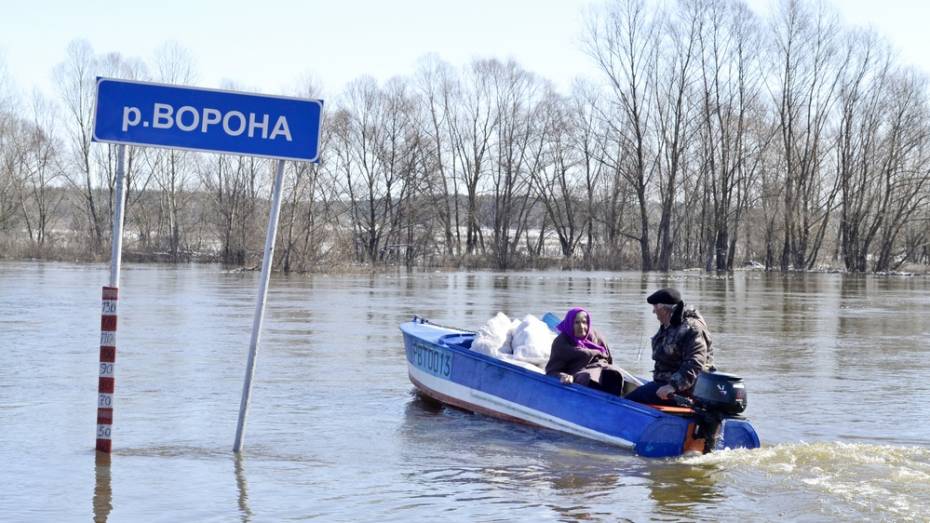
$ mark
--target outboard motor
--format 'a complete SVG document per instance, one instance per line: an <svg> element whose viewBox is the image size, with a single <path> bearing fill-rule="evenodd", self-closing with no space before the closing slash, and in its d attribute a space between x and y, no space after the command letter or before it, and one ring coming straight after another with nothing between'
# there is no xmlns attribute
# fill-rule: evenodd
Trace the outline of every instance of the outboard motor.
<svg viewBox="0 0 930 523"><path fill-rule="evenodd" d="M704 454L712 452L719 442L722 422L725 418L741 418L740 414L745 411L748 404L747 393L741 378L731 374L712 372L702 372L698 377L690 399L680 396L675 399L678 404L693 407L697 415L698 421L694 437L700 439L704 439Z"/></svg>
<svg viewBox="0 0 930 523"><path fill-rule="evenodd" d="M692 397L701 408L710 411L716 411L728 415L739 415L747 408L747 393L741 378L731 374L702 372L697 378Z"/></svg>

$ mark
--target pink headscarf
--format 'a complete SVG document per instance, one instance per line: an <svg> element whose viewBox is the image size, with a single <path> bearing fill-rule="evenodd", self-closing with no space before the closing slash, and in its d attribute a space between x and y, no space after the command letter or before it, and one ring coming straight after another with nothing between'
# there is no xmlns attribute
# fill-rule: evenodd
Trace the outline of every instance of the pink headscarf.
<svg viewBox="0 0 930 523"><path fill-rule="evenodd" d="M577 347L586 348L597 350L603 353L607 353L606 348L594 342L593 332L591 328L591 315L584 309L579 307L570 309L563 320L556 326L557 330L569 338ZM574 334L574 322L577 314L584 312L587 318L588 330L585 338L579 339Z"/></svg>

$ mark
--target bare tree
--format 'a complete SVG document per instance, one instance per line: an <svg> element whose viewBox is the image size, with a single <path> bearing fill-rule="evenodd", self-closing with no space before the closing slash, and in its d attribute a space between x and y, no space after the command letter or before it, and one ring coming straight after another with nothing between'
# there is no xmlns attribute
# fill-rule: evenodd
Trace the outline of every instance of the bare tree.
<svg viewBox="0 0 930 523"><path fill-rule="evenodd" d="M674 239L672 224L680 181L687 159L688 145L692 138L694 108L691 100L692 88L697 72L694 68L702 12L697 9L697 2L693 2L689 9L684 9L679 13L669 13L661 17L665 22L660 25L661 51L655 54L656 63L652 71L656 76L653 82L656 88L655 101L655 129L659 151L657 157L659 194L661 203L655 258L659 271L670 271Z"/></svg>
<svg viewBox="0 0 930 523"><path fill-rule="evenodd" d="M576 159L577 150L572 146L571 138L575 133L572 127L574 123L567 102L554 92L550 92L544 102L547 109L542 120L544 126L540 131L545 138L545 156L540 166L530 177L539 200L545 209L546 221L552 225L558 239L563 258L569 259L573 257L577 246L584 236L584 220L581 210L585 207L584 188L577 176L578 161Z"/></svg>
<svg viewBox="0 0 930 523"><path fill-rule="evenodd" d="M521 68L515 62L501 63L494 60L486 63L493 85L493 102L496 115L492 146L492 158L489 177L493 228L493 251L498 268L503 269L509 268L518 242L527 226L526 221L532 202L530 198L530 181L540 167L544 134L538 130L535 124L539 116L541 87L534 76Z"/></svg>
<svg viewBox="0 0 930 523"><path fill-rule="evenodd" d="M95 185L107 190L107 214L106 218L107 232L112 231L112 223L116 201L116 186L118 167L118 144L97 145L92 148L92 161L96 163L96 171L98 178ZM131 215L149 182L151 175L150 171L139 169L139 158L143 149L138 147L126 146L124 172L124 197L126 201L125 214ZM96 76L101 76L132 80L143 80L148 78L147 65L139 59L124 56L114 51L98 57L96 64Z"/></svg>
<svg viewBox="0 0 930 523"><path fill-rule="evenodd" d="M382 157L378 150L382 128L378 119L382 110L380 93L374 80L370 78L360 78L347 87L348 107L341 116L342 128L337 130L338 140L336 146L343 151L345 173L353 226L356 233L354 240L359 261L376 262L384 230L386 209L382 201L383 188L380 183L382 176Z"/></svg>
<svg viewBox="0 0 930 523"><path fill-rule="evenodd" d="M249 250L257 251L258 238L262 235L256 219L260 194L264 194L261 174L268 171L267 162L256 158L224 155L209 155L203 157L197 166L201 182L210 195L210 209L215 233L218 237L222 262L226 264L243 265L249 260Z"/></svg>
<svg viewBox="0 0 930 523"><path fill-rule="evenodd" d="M18 203L21 197L22 183L20 179L21 163L19 156L19 147L16 146L17 122L7 114L0 112L0 232L12 228L19 215L20 210Z"/></svg>
<svg viewBox="0 0 930 523"><path fill-rule="evenodd" d="M888 202L879 233L880 240L875 258L874 271L879 272L897 269L908 260L906 248L898 246L902 231L916 214L930 203L928 188L930 181L930 109L927 102L928 85L926 77L911 70L905 70L895 77L889 89L888 134L884 139L887 158L880 172L883 189L886 193L882 199L882 207Z"/></svg>
<svg viewBox="0 0 930 523"><path fill-rule="evenodd" d="M602 102L599 91L592 85L581 81L576 81L573 86L572 96L568 106L570 121L566 122L568 145L573 152L577 168L580 172L581 184L583 188L584 207L583 220L585 247L584 255L589 267L593 265L594 251L600 235L597 231L597 215L602 196L603 181L606 169L605 163L598 160L605 157L608 135L605 131Z"/></svg>
<svg viewBox="0 0 930 523"><path fill-rule="evenodd" d="M778 110L781 147L786 175L784 195L784 215L781 269L786 270L791 266L800 270L812 268L815 263L836 197L839 185L824 174L824 162L831 144L825 139L831 111L836 103L835 93L840 76L839 72L845 65L838 56L836 41L838 30L835 14L822 3L810 8L799 0L783 0L775 19L773 31L776 47L776 60L782 65L776 76L775 102Z"/></svg>
<svg viewBox="0 0 930 523"><path fill-rule="evenodd" d="M345 185L350 201L352 221L356 236L358 260L378 263L398 252L400 230L405 216L403 207L410 204L411 191L416 187L417 167L422 141L417 129L417 117L415 107L407 82L400 79L391 80L383 91L371 78L362 78L349 85L347 96L347 107L337 120L336 136L333 144L341 158L340 164L345 173Z"/></svg>
<svg viewBox="0 0 930 523"><path fill-rule="evenodd" d="M641 252L641 270L648 271L653 269L650 238L649 189L656 164L652 159L655 153L654 146L649 140L651 113L650 95L652 87L648 83L654 78L655 56L657 49L658 25L641 0L621 0L606 6L604 10L589 20L586 37L586 50L608 79L620 117L611 121L611 131L618 139L622 147L630 153L618 156L626 162L614 166L614 170L622 175L635 191L639 212L639 233L623 233L638 240Z"/></svg>
<svg viewBox="0 0 930 523"><path fill-rule="evenodd" d="M95 181L96 173L92 161L91 134L94 89L97 66L97 59L89 43L85 40L75 40L70 43L67 49L65 61L55 67L55 76L69 122L68 129L70 144L71 165L66 171L67 178L72 186L82 188L83 210L86 217L90 253L95 254L102 253L105 222L95 189Z"/></svg>
<svg viewBox="0 0 930 523"><path fill-rule="evenodd" d="M843 31L831 10L818 0L781 0L764 26L741 0L608 0L587 18L583 45L599 72L596 84L578 81L567 98L512 60L480 59L458 69L431 55L421 60L415 76L396 78L381 85L366 77L353 82L328 105L322 139L325 151L320 164L288 164L279 239L280 269L304 271L327 261L383 264L462 263L510 268L551 256L573 263L582 256L586 267L659 269L701 265L707 270L731 270L739 260L764 260L765 268L807 270L831 255L853 272L892 270L910 261L930 261L926 208L930 202L930 108L925 77L903 67L879 36ZM116 147L90 144L95 76L193 83L194 65L190 53L173 42L160 47L148 63L116 53L95 54L86 41L72 41L55 73L62 103L61 119L43 100L35 99L31 113L19 102L0 61L0 241L19 252L49 255L65 236L52 233L66 223L87 257L99 257L106 246L114 202ZM271 188L269 162L248 158L129 147L126 176L127 224L143 253L164 253L177 262L196 249L211 250L227 264L247 264L258 250ZM305 82L300 96L317 96L314 84Z"/></svg>
<svg viewBox="0 0 930 523"><path fill-rule="evenodd" d="M453 145L455 134L456 105L460 99L460 84L452 67L432 54L421 61L417 72L417 87L428 109L427 125L423 126L429 156L433 159L433 165L425 169L425 180L431 194L437 195L433 202L442 226L444 251L447 256L461 256L462 250L460 227L461 223L458 186L459 178L456 174L458 162L458 150Z"/></svg>
<svg viewBox="0 0 930 523"><path fill-rule="evenodd" d="M416 98L410 82L405 78L396 77L387 82L383 94L385 98L384 112L381 116L384 129L378 149L384 166L384 203L388 228L385 237L387 244L383 246L382 260L388 256L395 260L403 259L408 265L410 258L418 247L416 228L426 236L432 236L432 231L427 222L419 222L420 218L427 213L427 208L418 213L416 198L423 190L421 170L425 139L420 130L422 120L419 108L423 106Z"/></svg>
<svg viewBox="0 0 930 523"><path fill-rule="evenodd" d="M852 33L847 42L850 63L838 93L842 110L836 141L836 164L842 199L839 231L842 257L847 270L857 272L868 271L868 259L874 258L873 270L884 271L894 268L908 259L908 249L902 255L897 252L898 238L912 216L927 202L928 160L928 113L926 81L913 73L894 66L890 50L879 42L874 34Z"/></svg>
<svg viewBox="0 0 930 523"><path fill-rule="evenodd" d="M891 54L881 48L873 34L855 32L850 34L847 43L852 59L844 75L839 89L840 119L837 135L836 164L842 197L839 230L843 260L847 270L854 272L865 272L871 243L878 230L881 219L876 207L881 198L876 194L881 184L872 184L876 171L876 159L880 142L879 129L882 123L882 111L886 108L882 101L886 94L891 66Z"/></svg>
<svg viewBox="0 0 930 523"><path fill-rule="evenodd" d="M465 71L460 100L461 109L454 121L452 134L454 146L461 161L459 173L466 191L466 254L475 254L479 249L484 250L482 232L478 217L478 197L479 185L486 174L488 168L491 140L496 128L498 114L494 106L493 79L493 66L491 61L475 60Z"/></svg>
<svg viewBox="0 0 930 523"><path fill-rule="evenodd" d="M0 232L10 229L18 215L17 201L20 186L13 167L16 163L11 157L14 153L13 143L16 120L12 112L13 100L13 92L7 71L5 62L0 55L0 163L0 205Z"/></svg>
<svg viewBox="0 0 930 523"><path fill-rule="evenodd" d="M602 131L606 142L600 151L597 160L602 166L605 172L603 180L603 197L599 207L600 221L604 228L604 239L606 244L605 255L611 267L619 267L624 253L630 242L634 242L641 247L640 238L625 232L626 224L636 220L639 194L634 185L630 184L623 167L627 163L630 152L625 146L622 140L618 140L613 130L612 113L603 118L604 127Z"/></svg>
<svg viewBox="0 0 930 523"><path fill-rule="evenodd" d="M283 230L279 238L281 256L279 257L281 267L284 272L295 270L307 271L317 267L324 253L323 243L327 238L327 228L332 222L326 218L334 213L331 203L333 198L324 185L323 174L328 168L326 155L321 155L321 163L293 162L288 164L288 179L292 182L285 192L286 198L282 205L281 216ZM296 95L305 98L319 98L321 89L316 80L310 77L305 77ZM321 150L326 150L331 135L325 132L321 137ZM326 128L325 124L321 122L321 128ZM329 183L330 189L336 184Z"/></svg>
<svg viewBox="0 0 930 523"><path fill-rule="evenodd" d="M166 249L172 261L180 261L183 242L182 210L189 205L191 194L188 190L193 174L192 153L173 149L148 151L147 157L154 181L159 190L158 237L167 241L159 241L159 247ZM155 77L158 81L171 84L190 84L195 81L196 75L193 56L189 51L176 43L170 42L159 47L155 53Z"/></svg>
<svg viewBox="0 0 930 523"><path fill-rule="evenodd" d="M758 165L758 143L752 144L748 135L751 122L762 116L759 100L761 73L756 59L761 43L753 15L742 3L708 2L702 13L702 27L699 35L701 63L701 148L709 203L712 207L707 214L707 223L705 269L722 271L731 269L731 235L738 226L739 221L734 219L741 211L745 201L743 189L754 165Z"/></svg>
<svg viewBox="0 0 930 523"><path fill-rule="evenodd" d="M59 154L61 149L55 137L56 126L54 108L37 90L32 97L32 121L23 121L21 127L20 150L18 154L22 160L23 170L21 174L23 189L20 193L20 204L22 216L33 250L33 255L40 256L44 254L50 231L58 217L57 211L64 197L64 193L57 185L62 173Z"/></svg>

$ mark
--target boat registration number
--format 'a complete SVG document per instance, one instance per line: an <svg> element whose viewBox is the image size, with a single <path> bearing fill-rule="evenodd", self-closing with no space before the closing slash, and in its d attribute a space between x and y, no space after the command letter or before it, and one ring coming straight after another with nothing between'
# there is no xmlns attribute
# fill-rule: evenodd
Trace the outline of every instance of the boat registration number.
<svg viewBox="0 0 930 523"><path fill-rule="evenodd" d="M452 354L446 351L434 348L424 344L418 343L414 343L412 348L411 359L411 363L417 367L428 372L433 375L446 378L450 377L452 369Z"/></svg>

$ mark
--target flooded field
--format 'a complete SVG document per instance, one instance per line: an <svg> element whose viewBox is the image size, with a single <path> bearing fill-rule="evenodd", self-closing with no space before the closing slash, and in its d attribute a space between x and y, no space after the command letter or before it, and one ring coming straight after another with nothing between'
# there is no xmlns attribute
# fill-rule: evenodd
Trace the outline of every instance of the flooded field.
<svg viewBox="0 0 930 523"><path fill-rule="evenodd" d="M108 280L106 266L4 262L0 267L0 399L1 521L356 521L683 520L926 521L930 512L930 360L928 356L930 281L924 277L847 276L834 274L781 275L751 272L729 275L560 272L430 272L369 275L272 276L243 454L232 453L259 274L227 272L216 266L124 265L120 298L113 456L97 456L94 449L101 286ZM644 376L651 370L649 338L658 325L644 296L666 284L675 286L706 316L714 336L717 367L745 378L749 392L749 415L763 442L762 449L671 460L646 460L619 449L555 432L510 424L421 401L408 380L399 324L417 314L441 324L476 328L499 310L515 317L582 306L590 309L594 325L608 340L618 364Z"/></svg>

